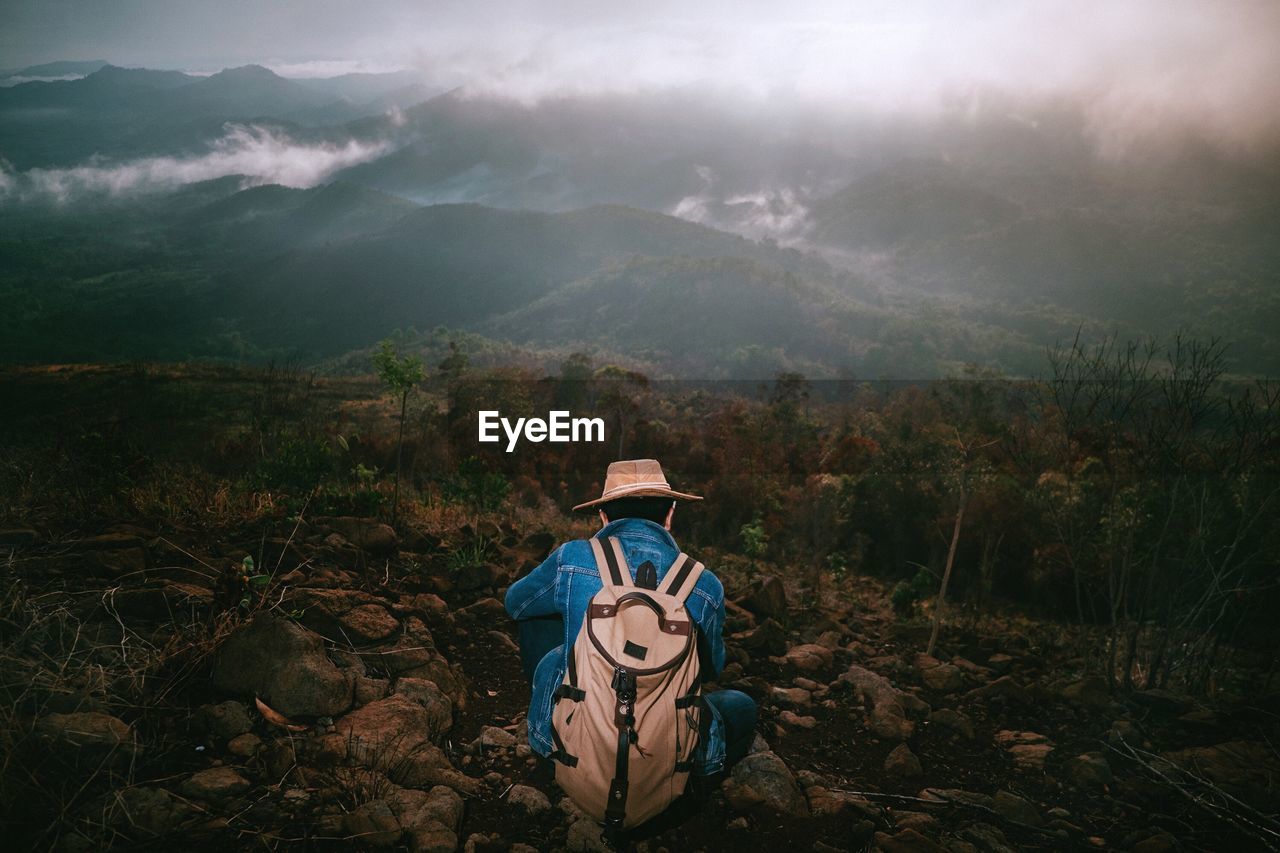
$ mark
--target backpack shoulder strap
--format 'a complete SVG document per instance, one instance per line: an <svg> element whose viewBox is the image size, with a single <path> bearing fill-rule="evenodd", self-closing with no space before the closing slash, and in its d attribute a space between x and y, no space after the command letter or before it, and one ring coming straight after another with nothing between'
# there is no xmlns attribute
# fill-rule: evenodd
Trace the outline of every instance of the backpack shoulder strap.
<svg viewBox="0 0 1280 853"><path fill-rule="evenodd" d="M621 588L633 586L630 570L624 556L620 542L614 537L609 537L607 543L593 537L589 540L596 562L596 567L603 585L608 587Z"/></svg>
<svg viewBox="0 0 1280 853"><path fill-rule="evenodd" d="M684 601L692 591L704 569L704 565L681 551L672 564L659 587L658 591Z"/></svg>

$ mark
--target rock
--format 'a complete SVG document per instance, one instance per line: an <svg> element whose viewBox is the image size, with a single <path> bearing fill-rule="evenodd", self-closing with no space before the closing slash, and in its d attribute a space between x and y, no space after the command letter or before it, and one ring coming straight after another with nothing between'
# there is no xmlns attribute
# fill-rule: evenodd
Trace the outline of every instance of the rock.
<svg viewBox="0 0 1280 853"><path fill-rule="evenodd" d="M389 680L382 678L372 678L365 676L359 675L354 678L354 705L358 707L383 698L388 694Z"/></svg>
<svg viewBox="0 0 1280 853"><path fill-rule="evenodd" d="M964 678L959 668L949 664L939 664L921 671L921 678L926 687L932 690L948 693L958 690L964 686Z"/></svg>
<svg viewBox="0 0 1280 853"><path fill-rule="evenodd" d="M984 823L974 823L962 829L959 834L961 838L974 844L980 850L990 853L1016 853L1016 848L1011 846L1003 832L997 827Z"/></svg>
<svg viewBox="0 0 1280 853"><path fill-rule="evenodd" d="M959 657L953 657L951 663L963 672L980 680L986 681L992 677L992 670L987 667L981 666L965 658Z"/></svg>
<svg viewBox="0 0 1280 853"><path fill-rule="evenodd" d="M772 619L767 619L759 625L747 631L737 634L732 637L741 647L749 652L767 655L784 655L788 647L786 631L781 624Z"/></svg>
<svg viewBox="0 0 1280 853"><path fill-rule="evenodd" d="M1060 692L1061 698L1087 708L1104 709L1110 705L1111 699L1106 683L1102 679L1095 676L1091 676L1067 684Z"/></svg>
<svg viewBox="0 0 1280 853"><path fill-rule="evenodd" d="M115 752L123 760L134 754L137 748L132 727L115 717L101 712L77 712L65 714L52 713L41 718L36 722L35 733L66 758L74 758L82 754L95 760Z"/></svg>
<svg viewBox="0 0 1280 853"><path fill-rule="evenodd" d="M951 709L939 709L934 711L929 715L928 720L931 726L942 728L971 740L976 736L973 724L969 717L962 713Z"/></svg>
<svg viewBox="0 0 1280 853"><path fill-rule="evenodd" d="M785 617L788 609L786 592L782 580L773 574L761 578L754 583L750 592L740 603L744 608L760 616L767 617Z"/></svg>
<svg viewBox="0 0 1280 853"><path fill-rule="evenodd" d="M907 828L899 831L891 836L886 833L878 832L874 834L874 841L876 849L890 853L944 853L944 849L914 829Z"/></svg>
<svg viewBox="0 0 1280 853"><path fill-rule="evenodd" d="M253 757L262 745L262 741L257 735L250 733L245 733L231 739L227 744L227 751L234 756L245 759Z"/></svg>
<svg viewBox="0 0 1280 853"><path fill-rule="evenodd" d="M163 835L177 828L192 812L192 808L180 800L175 799L169 791L158 787L131 786L112 792L108 798L107 815L110 823L125 830L139 830L150 835Z"/></svg>
<svg viewBox="0 0 1280 853"><path fill-rule="evenodd" d="M785 658L786 662L799 670L809 672L821 669L830 665L833 660L833 654L831 650L823 646L815 644L802 644L793 647L787 651Z"/></svg>
<svg viewBox="0 0 1280 853"><path fill-rule="evenodd" d="M400 627L399 621L389 614L385 608L377 604L370 603L356 606L338 618L343 630L351 640L357 643L374 642L385 639L395 633Z"/></svg>
<svg viewBox="0 0 1280 853"><path fill-rule="evenodd" d="M36 544L40 539L40 535L37 531L27 528L9 528L0 530L0 547L26 547Z"/></svg>
<svg viewBox="0 0 1280 853"><path fill-rule="evenodd" d="M570 824L565 843L567 851L580 851L584 853L613 853L613 847L604 840L601 826L589 818L579 818Z"/></svg>
<svg viewBox="0 0 1280 853"><path fill-rule="evenodd" d="M147 586L121 589L112 596L102 599L103 609L109 614L127 621L142 620L156 621L169 619L176 612L182 613L193 611L205 612L213 600L212 590L192 584L166 581Z"/></svg>
<svg viewBox="0 0 1280 853"><path fill-rule="evenodd" d="M124 547L126 548L90 551L85 557L86 567L113 577L139 575L145 572L149 563L147 551L142 547Z"/></svg>
<svg viewBox="0 0 1280 853"><path fill-rule="evenodd" d="M1108 742L1114 745L1122 742L1137 745L1142 743L1141 733L1136 725L1131 720L1114 720L1108 733Z"/></svg>
<svg viewBox="0 0 1280 853"><path fill-rule="evenodd" d="M938 824L937 818L924 812L904 810L900 810L894 813L894 823L898 829L912 829L922 832L936 828Z"/></svg>
<svg viewBox="0 0 1280 853"><path fill-rule="evenodd" d="M517 744L515 735L501 728L493 726L483 726L478 737L471 744L472 749L478 752L484 749L507 749L512 748Z"/></svg>
<svg viewBox="0 0 1280 853"><path fill-rule="evenodd" d="M815 643L828 649L834 651L842 647L843 632L838 630L828 630L823 632L816 638Z"/></svg>
<svg viewBox="0 0 1280 853"><path fill-rule="evenodd" d="M1176 839L1166 833L1158 832L1134 843L1130 849L1135 853L1171 853L1179 848Z"/></svg>
<svg viewBox="0 0 1280 853"><path fill-rule="evenodd" d="M935 801L940 804L945 803L957 803L987 809L992 807L993 802L991 797L981 793L952 788L948 789L930 787L922 790L918 795L920 799Z"/></svg>
<svg viewBox="0 0 1280 853"><path fill-rule="evenodd" d="M250 788L250 782L231 767L214 767L195 773L183 782L181 788L183 794L196 800L209 801L224 799L246 791Z"/></svg>
<svg viewBox="0 0 1280 853"><path fill-rule="evenodd" d="M813 729L817 727L818 721L815 717L798 715L790 710L783 710L779 715L779 720L783 725L794 728Z"/></svg>
<svg viewBox="0 0 1280 853"><path fill-rule="evenodd" d="M1033 804L1021 797L1008 791L1000 790L994 795L992 807L1001 817L1011 821L1036 827L1043 827L1044 821L1039 812Z"/></svg>
<svg viewBox="0 0 1280 853"><path fill-rule="evenodd" d="M1189 712L1194 709L1195 703L1190 697L1167 690L1158 688L1133 692L1129 698L1136 704L1153 711L1172 716L1178 716Z"/></svg>
<svg viewBox="0 0 1280 853"><path fill-rule="evenodd" d="M837 791L832 791L820 785L807 787L805 793L812 815L818 817L843 814L847 812L852 812L863 817L878 820L882 813L880 807L860 796Z"/></svg>
<svg viewBox="0 0 1280 853"><path fill-rule="evenodd" d="M364 803L343 817L343 830L347 837L361 847L385 848L394 846L401 838L403 831L398 820L387 802L381 799L376 799Z"/></svg>
<svg viewBox="0 0 1280 853"><path fill-rule="evenodd" d="M75 550L82 551L113 551L141 547L144 543L141 537L133 534L123 533L108 533L96 536L73 540L67 544Z"/></svg>
<svg viewBox="0 0 1280 853"><path fill-rule="evenodd" d="M730 785L726 786L726 797L736 810L743 811L759 806L784 814L806 818L809 814L808 805L789 768L775 753L769 751L750 754L735 765L730 776Z"/></svg>
<svg viewBox="0 0 1280 853"><path fill-rule="evenodd" d="M787 688L781 687L772 687L769 693L771 702L780 707L793 709L806 707L811 704L812 697L809 691L798 687Z"/></svg>
<svg viewBox="0 0 1280 853"><path fill-rule="evenodd" d="M452 725L453 704L449 697L431 680L411 677L398 678L395 683L393 693L406 696L424 707L429 715L434 729L441 733L448 731Z"/></svg>
<svg viewBox="0 0 1280 853"><path fill-rule="evenodd" d="M886 738L904 740L909 739L914 731L914 724L907 720L903 696L886 678L854 664L838 680L850 685L858 699L868 706L868 725L878 735Z"/></svg>
<svg viewBox="0 0 1280 853"><path fill-rule="evenodd" d="M336 722L336 735L349 741L356 761L383 769L397 763L440 734L427 710L420 704L401 694L393 695L361 707Z"/></svg>
<svg viewBox="0 0 1280 853"><path fill-rule="evenodd" d="M483 783L460 772L454 768L442 750L434 745L425 742L411 754L402 760L394 769L393 776L399 784L414 787L445 786L469 797L479 797L484 791Z"/></svg>
<svg viewBox="0 0 1280 853"><path fill-rule="evenodd" d="M488 632L487 636L490 640L497 648L515 655L519 655L519 645L506 633L502 631L494 630Z"/></svg>
<svg viewBox="0 0 1280 853"><path fill-rule="evenodd" d="M286 619L260 611L249 623L235 630L223 643L216 653L212 681L219 689L260 698L273 709L287 716L330 716L339 714L351 707L353 696L353 681L327 658L321 638Z"/></svg>
<svg viewBox="0 0 1280 853"><path fill-rule="evenodd" d="M1053 747L1044 735L1032 732L1004 730L997 733L995 737L996 743L1006 749L1013 757L1016 767L1029 772L1042 770L1046 759Z"/></svg>
<svg viewBox="0 0 1280 853"><path fill-rule="evenodd" d="M988 667L1002 674L1009 672L1012 668L1014 662L1014 658L1008 654L998 653L991 656L988 660Z"/></svg>
<svg viewBox="0 0 1280 853"><path fill-rule="evenodd" d="M1067 772L1073 781L1078 787L1088 789L1099 789L1110 783L1113 777L1109 764L1101 752L1091 752L1077 756L1069 761L1066 766Z"/></svg>
<svg viewBox="0 0 1280 853"><path fill-rule="evenodd" d="M271 743L263 749L262 754L263 765L271 779L280 780L296 766L296 754L292 744L289 739L280 739Z"/></svg>
<svg viewBox="0 0 1280 853"><path fill-rule="evenodd" d="M455 791L445 785L436 785L428 791L401 789L392 793L388 799L401 827L409 834L409 848L418 853L452 853L458 846L457 833L460 827L464 808L462 799Z"/></svg>
<svg viewBox="0 0 1280 853"><path fill-rule="evenodd" d="M402 603L415 613L424 618L443 620L450 612L449 605L437 595L429 593L420 593L402 598Z"/></svg>
<svg viewBox="0 0 1280 853"><path fill-rule="evenodd" d="M232 699L216 705L206 705L199 708L193 716L193 721L197 729L208 734L217 741L224 741L250 731L254 725L247 706L243 703Z"/></svg>
<svg viewBox="0 0 1280 853"><path fill-rule="evenodd" d="M1005 675L987 684L970 691L965 696L971 700L992 700L1008 702L1013 704L1028 705L1033 704L1033 698L1028 690L1011 676Z"/></svg>
<svg viewBox="0 0 1280 853"><path fill-rule="evenodd" d="M478 600L458 611L458 615L463 618L477 620L491 623L496 620L507 620L507 616L504 604L496 598L486 597Z"/></svg>
<svg viewBox="0 0 1280 853"><path fill-rule="evenodd" d="M397 551L399 543L394 529L373 519L349 517L336 517L324 519L315 519L316 523L326 524L349 542L371 554L380 555L390 555Z"/></svg>
<svg viewBox="0 0 1280 853"><path fill-rule="evenodd" d="M508 793L507 798L509 802L522 808L530 814L539 814L551 808L551 803L545 794L534 788L524 785L514 785Z"/></svg>
<svg viewBox="0 0 1280 853"><path fill-rule="evenodd" d="M472 833L467 839L463 846L463 853L507 853L508 847L500 834L496 833L485 834L479 833Z"/></svg>
<svg viewBox="0 0 1280 853"><path fill-rule="evenodd" d="M1275 751L1262 741L1235 740L1208 746L1195 747L1162 753L1162 757L1177 766L1191 771L1225 788L1241 793L1251 790L1268 790L1280 776L1280 759L1276 758Z"/></svg>
<svg viewBox="0 0 1280 853"><path fill-rule="evenodd" d="M893 777L902 779L920 777L923 773L923 769L919 760L907 745L903 743L894 748L887 757L884 763L884 769L887 774Z"/></svg>
<svg viewBox="0 0 1280 853"><path fill-rule="evenodd" d="M472 593L479 591L487 591L506 584L510 581L510 569L492 561L463 567L452 578L459 592Z"/></svg>

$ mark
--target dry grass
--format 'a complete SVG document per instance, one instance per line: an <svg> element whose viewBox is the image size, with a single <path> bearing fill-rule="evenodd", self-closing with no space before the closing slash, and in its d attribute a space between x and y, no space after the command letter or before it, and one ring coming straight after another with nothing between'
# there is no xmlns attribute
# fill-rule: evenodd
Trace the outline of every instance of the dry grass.
<svg viewBox="0 0 1280 853"><path fill-rule="evenodd" d="M116 588L71 593L60 591L36 593L11 572L0 595L0 819L30 849L56 849L68 838L90 839L96 849L108 849L119 835L109 822L112 810L103 798L160 771L167 764L176 745L163 735L167 722L188 712L176 703L192 677L206 668L209 658L231 626L229 617L172 623L150 636L134 631L112 606ZM65 714L90 711L109 714L129 723L131 740L105 749L61 748L38 730L38 722L52 713Z"/></svg>

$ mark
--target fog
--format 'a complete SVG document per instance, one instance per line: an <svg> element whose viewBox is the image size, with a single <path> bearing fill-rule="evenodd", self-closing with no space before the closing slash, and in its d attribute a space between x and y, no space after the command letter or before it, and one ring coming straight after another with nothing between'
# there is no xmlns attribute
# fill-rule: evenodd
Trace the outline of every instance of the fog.
<svg viewBox="0 0 1280 853"><path fill-rule="evenodd" d="M816 102L833 111L922 112L980 102L986 93L1079 100L1102 152L1123 154L1157 135L1190 133L1229 150L1257 151L1280 139L1280 4L1263 0L1205 0L1198 2L1076 0L861 3L802 0L785 4L744 0L696 3L661 0L635 8L577 0L423 3L412 0L299 0L204 2L193 0L128 0L91 4L54 0L19 0L7 3L0 45L6 64L102 56L118 64L205 70L254 61L309 77L327 70L417 68L433 82L530 100L576 93L602 94L698 87L732 98Z"/></svg>
<svg viewBox="0 0 1280 853"><path fill-rule="evenodd" d="M16 173L0 164L0 199L66 202L85 194L120 195L167 190L186 184L233 175L244 175L247 185L272 183L301 188L314 186L338 170L378 157L388 149L386 144L351 140L339 145L303 145L280 133L252 125L232 125L203 155L184 157L161 156L136 159L118 163L93 162L72 168L47 169L37 168Z"/></svg>

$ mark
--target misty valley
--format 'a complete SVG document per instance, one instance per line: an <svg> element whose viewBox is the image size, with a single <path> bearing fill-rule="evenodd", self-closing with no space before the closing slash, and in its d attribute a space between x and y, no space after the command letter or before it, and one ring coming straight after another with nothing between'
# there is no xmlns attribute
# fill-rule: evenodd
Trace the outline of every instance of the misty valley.
<svg viewBox="0 0 1280 853"><path fill-rule="evenodd" d="M815 377L926 378L979 369L1012 377L1044 374L1046 348L1081 332L1087 339L1188 336L1228 341L1231 373L1262 376L1278 369L1276 272L1280 267L1280 190L1274 160L1230 154L1189 136L1118 153L1100 147L1081 104L986 95L927 118L868 118L779 103L748 109L695 91L551 97L531 102L464 88L435 93L402 72L291 81L257 65L201 76L104 65L80 78L0 87L0 294L0 358L10 363L199 358L230 362L287 359L334 368L394 330L465 339L474 359L552 367L572 351L586 351L656 376L766 378L786 369Z"/></svg>

